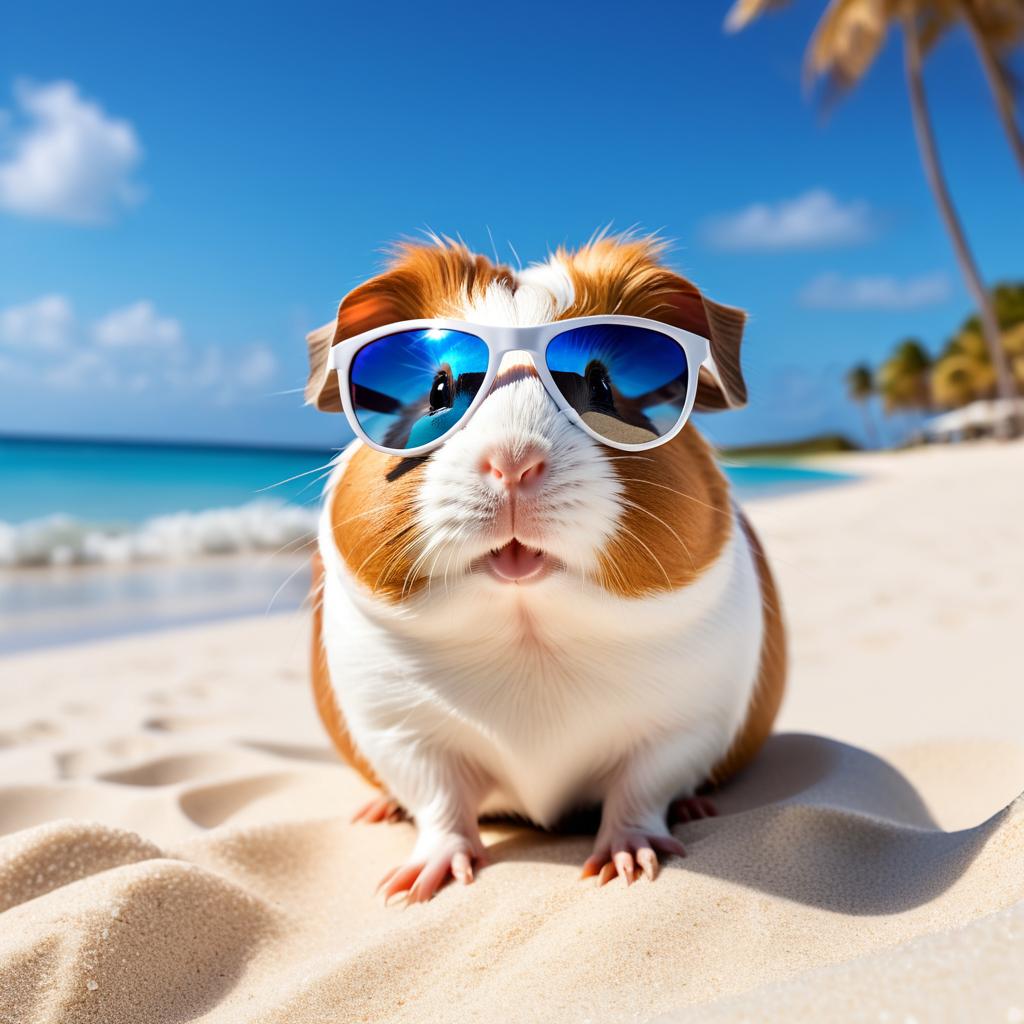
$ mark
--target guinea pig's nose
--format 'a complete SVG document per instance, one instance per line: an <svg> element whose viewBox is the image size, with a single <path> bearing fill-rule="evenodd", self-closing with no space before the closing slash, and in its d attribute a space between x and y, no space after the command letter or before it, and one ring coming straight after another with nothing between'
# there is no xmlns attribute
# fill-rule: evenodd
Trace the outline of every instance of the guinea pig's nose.
<svg viewBox="0 0 1024 1024"><path fill-rule="evenodd" d="M539 484L546 470L544 454L538 449L531 447L521 451L495 450L484 456L480 464L480 472L493 484L510 489L529 489Z"/></svg>

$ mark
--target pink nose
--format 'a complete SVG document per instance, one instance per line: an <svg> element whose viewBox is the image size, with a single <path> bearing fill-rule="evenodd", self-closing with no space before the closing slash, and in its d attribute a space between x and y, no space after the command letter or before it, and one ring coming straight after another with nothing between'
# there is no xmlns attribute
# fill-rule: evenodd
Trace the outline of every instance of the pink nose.
<svg viewBox="0 0 1024 1024"><path fill-rule="evenodd" d="M546 463L542 454L535 449L529 448L521 452L495 451L484 457L480 465L480 472L495 484L510 489L529 489L539 484L546 470Z"/></svg>

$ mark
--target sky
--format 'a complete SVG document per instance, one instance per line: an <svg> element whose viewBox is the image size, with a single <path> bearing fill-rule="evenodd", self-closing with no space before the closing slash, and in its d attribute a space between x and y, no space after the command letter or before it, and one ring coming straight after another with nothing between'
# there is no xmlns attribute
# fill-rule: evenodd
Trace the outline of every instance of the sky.
<svg viewBox="0 0 1024 1024"><path fill-rule="evenodd" d="M750 311L743 356L752 401L746 410L702 417L701 426L720 444L783 440L836 430L860 438L861 414L844 398L842 374L856 361L878 362L899 339L912 334L937 349L970 311L970 303L922 175L895 37L861 86L826 115L801 86L802 54L824 0L802 1L734 36L724 33L725 2L460 4L443 2L140 5L136 3L56 4L39 0L9 8L0 40L0 433L127 437L307 445L334 445L349 435L341 418L302 406L306 331L331 319L343 294L380 269L385 245L428 230L457 237L508 262L541 260L558 244L579 245L601 227L657 231L674 242L670 262L712 297ZM926 79L946 169L985 277L990 282L1024 277L1024 191L969 41L956 33L931 56Z"/></svg>

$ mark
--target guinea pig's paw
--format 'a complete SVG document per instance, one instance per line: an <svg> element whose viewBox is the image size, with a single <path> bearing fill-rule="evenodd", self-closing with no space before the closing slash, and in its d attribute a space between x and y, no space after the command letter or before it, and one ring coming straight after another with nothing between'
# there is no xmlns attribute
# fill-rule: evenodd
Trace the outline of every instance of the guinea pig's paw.
<svg viewBox="0 0 1024 1024"><path fill-rule="evenodd" d="M668 813L668 820L670 824L681 823L717 816L718 811L713 801L707 797L694 796L677 799L670 805Z"/></svg>
<svg viewBox="0 0 1024 1024"><path fill-rule="evenodd" d="M354 814L351 820L352 823L376 823L385 822L392 823L402 821L407 819L406 811L397 800L385 794L379 794L364 805Z"/></svg>
<svg viewBox="0 0 1024 1024"><path fill-rule="evenodd" d="M686 855L683 845L666 829L659 831L642 830L626 826L608 830L602 828L595 843L594 851L584 864L581 879L597 876L599 885L604 885L618 875L629 885L642 873L646 878L653 881L658 872L659 862L658 854L682 856Z"/></svg>
<svg viewBox="0 0 1024 1024"><path fill-rule="evenodd" d="M474 864L479 868L489 863L480 837L471 839L461 835L444 833L427 841L421 836L413 856L406 864L392 870L379 883L378 892L382 890L386 903L394 896L404 893L406 904L428 901L450 877L465 885L474 882Z"/></svg>

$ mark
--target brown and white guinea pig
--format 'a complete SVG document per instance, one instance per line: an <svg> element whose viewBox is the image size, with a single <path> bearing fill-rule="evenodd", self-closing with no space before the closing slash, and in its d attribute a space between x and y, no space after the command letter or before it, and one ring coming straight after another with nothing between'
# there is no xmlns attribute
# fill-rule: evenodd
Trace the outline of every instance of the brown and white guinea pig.
<svg viewBox="0 0 1024 1024"><path fill-rule="evenodd" d="M465 884L486 858L477 822L481 814L513 814L547 827L573 808L601 805L601 824L583 875L655 877L659 856L684 853L665 820L671 804L681 800L692 816L713 811L695 792L705 783L720 783L750 760L771 729L785 687L785 638L776 591L762 551L707 443L691 423L664 445L634 455L600 444L559 411L527 356L510 355L467 425L424 458L398 458L353 441L339 457L326 487L315 566L314 688L320 716L340 752L381 794L355 817L369 822L411 815L419 835L408 861L385 876L384 893L425 901L451 876ZM330 346L370 329L411 319L450 318L477 324L530 325L604 313L652 318L708 338L715 371L701 368L696 409L740 407L747 399L739 358L744 313L709 301L695 286L662 265L663 245L654 239L605 238L517 273L453 243L400 246L389 269L347 295L334 322L309 335L311 372L306 398L322 410L341 410L337 375L327 369ZM527 579L508 579L501 561L525 548L538 565Z"/></svg>

